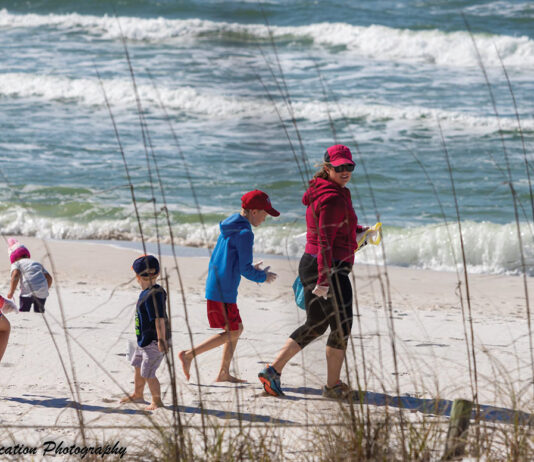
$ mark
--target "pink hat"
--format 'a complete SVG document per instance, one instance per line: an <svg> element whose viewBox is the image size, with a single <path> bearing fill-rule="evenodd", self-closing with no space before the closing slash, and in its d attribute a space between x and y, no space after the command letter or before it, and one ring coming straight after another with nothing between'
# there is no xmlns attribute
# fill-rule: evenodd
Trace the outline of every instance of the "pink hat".
<svg viewBox="0 0 534 462"><path fill-rule="evenodd" d="M10 257L10 262L13 263L21 258L25 257L30 258L30 253L28 249L17 240L13 238L8 238L8 253Z"/></svg>
<svg viewBox="0 0 534 462"><path fill-rule="evenodd" d="M339 144L338 145L334 145L328 148L324 156L324 160L330 164L335 167L345 164L350 164L355 165L352 156L350 149L346 146Z"/></svg>

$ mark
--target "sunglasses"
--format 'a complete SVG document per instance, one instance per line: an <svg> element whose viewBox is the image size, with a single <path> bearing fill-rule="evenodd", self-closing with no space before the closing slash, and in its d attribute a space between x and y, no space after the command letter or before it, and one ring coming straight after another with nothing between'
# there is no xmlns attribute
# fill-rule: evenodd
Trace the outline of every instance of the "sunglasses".
<svg viewBox="0 0 534 462"><path fill-rule="evenodd" d="M345 171L350 172L354 171L355 165L353 164L342 164L344 165L336 166L332 166L336 173L340 173Z"/></svg>

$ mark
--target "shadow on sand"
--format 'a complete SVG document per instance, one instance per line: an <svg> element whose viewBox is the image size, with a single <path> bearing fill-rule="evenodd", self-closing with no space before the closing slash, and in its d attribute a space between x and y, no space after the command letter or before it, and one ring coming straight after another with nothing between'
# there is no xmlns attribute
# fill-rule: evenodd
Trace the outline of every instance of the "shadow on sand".
<svg viewBox="0 0 534 462"><path fill-rule="evenodd" d="M101 406L97 405L81 404L75 401L70 400L66 398L58 398L30 395L22 395L26 397L17 397L3 398L7 401L11 401L34 406L40 406L50 408L63 409L67 408L78 409L83 411L133 415L146 415L147 411L132 409ZM26 398L31 396L35 396L35 398Z"/></svg>
<svg viewBox="0 0 534 462"><path fill-rule="evenodd" d="M424 399L408 396L391 396L383 393L367 392L360 392L362 393L354 392L353 396L354 402L360 402L360 398L367 405L396 407L420 412L425 414L429 414L441 416L450 416L453 402L449 400L441 399ZM534 425L534 415L517 410L480 404L480 419L491 422L527 425ZM313 396L321 396L322 391L319 389L304 387L294 388L284 387L284 391L289 392ZM476 418L476 411L472 410L472 418Z"/></svg>
<svg viewBox="0 0 534 462"><path fill-rule="evenodd" d="M148 411L133 409L84 404L64 398L57 398L34 395L22 395L25 397L17 397L3 398L7 401L11 401L29 405L60 409L71 408L89 412L99 412L111 414L138 415L147 415ZM295 422L287 420L273 418L267 415L263 415L220 410L214 409L201 408L196 406L190 406L178 405L179 412L190 414L201 414L213 416L223 419L232 419L250 422L258 422L276 424L291 424ZM173 406L165 406L166 409L173 410Z"/></svg>
<svg viewBox="0 0 534 462"><path fill-rule="evenodd" d="M378 406L387 406L400 408L438 416L450 416L453 401L442 399L425 399L408 396L399 397L367 391L360 394L354 393L354 402L360 402L360 397L364 404ZM31 395L22 395L25 397L17 397L3 398L7 401L11 401L29 405L60 409L71 408L91 412L99 412L111 414L138 415L146 415L147 411L143 410L85 404L81 404L66 398L59 398ZM178 409L180 413L208 415L223 419L229 419L257 423L266 423L283 425L296 423L290 420L278 419L266 415L211 409L204 407L179 405ZM485 421L509 424L534 425L534 415L520 411L511 409L480 404L480 419ZM322 391L316 388L304 387L293 388L285 386L284 391L288 393L292 393L315 397L321 396ZM303 398L286 395L285 399L298 400ZM166 406L167 410L172 410L173 406ZM476 418L474 409L471 417Z"/></svg>

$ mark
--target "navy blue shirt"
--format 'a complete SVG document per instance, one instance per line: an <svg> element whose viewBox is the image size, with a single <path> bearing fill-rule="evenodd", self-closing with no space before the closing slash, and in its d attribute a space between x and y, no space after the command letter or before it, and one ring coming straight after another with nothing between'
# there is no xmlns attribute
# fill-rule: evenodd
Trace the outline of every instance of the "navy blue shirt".
<svg viewBox="0 0 534 462"><path fill-rule="evenodd" d="M140 347L144 347L148 345L153 341L158 339L155 322L156 318L165 318L165 324L168 336L169 332L167 328L168 324L166 310L166 299L167 295L164 289L160 286L156 284L150 288L143 290L140 295L137 303L135 323L136 330L137 342Z"/></svg>

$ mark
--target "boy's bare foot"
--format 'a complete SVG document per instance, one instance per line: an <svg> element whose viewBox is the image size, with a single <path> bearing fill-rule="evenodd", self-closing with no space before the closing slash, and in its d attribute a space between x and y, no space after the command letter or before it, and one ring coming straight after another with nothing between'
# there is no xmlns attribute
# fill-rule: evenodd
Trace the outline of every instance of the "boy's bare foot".
<svg viewBox="0 0 534 462"><path fill-rule="evenodd" d="M133 394L125 397L120 400L120 403L125 403L129 402L138 403L144 403L145 401L143 396L141 396Z"/></svg>
<svg viewBox="0 0 534 462"><path fill-rule="evenodd" d="M178 353L178 357L182 365L182 369L187 380L188 382L190 378L190 368L192 360L193 359L187 359L186 355L186 351L181 351Z"/></svg>
<svg viewBox="0 0 534 462"><path fill-rule="evenodd" d="M156 398L158 399L153 399L150 405L146 407L145 406L145 410L150 411L154 410L160 407L164 407L164 405L160 398Z"/></svg>
<svg viewBox="0 0 534 462"><path fill-rule="evenodd" d="M215 382L221 382L240 383L246 383L247 381L233 376L228 373L220 373L218 377L216 378Z"/></svg>

